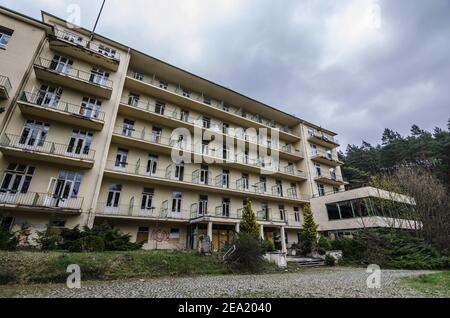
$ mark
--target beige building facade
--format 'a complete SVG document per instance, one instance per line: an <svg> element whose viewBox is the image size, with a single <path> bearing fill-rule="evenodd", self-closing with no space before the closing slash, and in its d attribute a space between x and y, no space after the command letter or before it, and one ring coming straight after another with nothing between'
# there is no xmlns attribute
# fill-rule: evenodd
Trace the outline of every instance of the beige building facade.
<svg viewBox="0 0 450 318"><path fill-rule="evenodd" d="M133 236L133 240L143 242L146 249L195 249L204 234L212 238L214 250L220 250L239 228L244 203L249 198L257 215L262 237L279 241L283 250L297 241L302 224L302 208L314 198L344 191L345 187L337 154L338 143L335 133L247 97L111 40L77 27L47 13L42 14L41 22L0 7L0 105L1 109L0 166L1 179L0 204L2 226L14 231L27 227L30 231L30 244L37 232L50 226L56 228L99 224L106 222ZM320 219L321 226L326 227L329 221Z"/></svg>

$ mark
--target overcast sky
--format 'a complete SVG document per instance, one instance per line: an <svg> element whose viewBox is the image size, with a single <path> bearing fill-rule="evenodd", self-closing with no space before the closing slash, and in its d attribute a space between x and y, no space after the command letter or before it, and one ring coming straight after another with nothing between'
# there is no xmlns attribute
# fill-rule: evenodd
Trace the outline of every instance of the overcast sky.
<svg viewBox="0 0 450 318"><path fill-rule="evenodd" d="M379 142L384 128L388 127L407 135L413 123L431 131L436 126L445 127L450 113L450 0L444 0L328 0L149 0L107 0L97 32L177 66L295 115L337 132L342 144L360 144L363 139L374 144ZM102 0L0 0L1 5L40 19L40 9L64 18L69 17L70 4L79 4L81 11L81 25L88 28L93 27Z"/></svg>

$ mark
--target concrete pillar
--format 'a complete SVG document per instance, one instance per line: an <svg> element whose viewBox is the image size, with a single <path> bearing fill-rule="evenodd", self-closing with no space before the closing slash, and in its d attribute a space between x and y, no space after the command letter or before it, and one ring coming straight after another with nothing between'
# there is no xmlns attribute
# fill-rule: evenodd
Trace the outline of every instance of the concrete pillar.
<svg viewBox="0 0 450 318"><path fill-rule="evenodd" d="M287 253L286 238L285 228L283 227L281 227L280 231L281 235L282 253Z"/></svg>
<svg viewBox="0 0 450 318"><path fill-rule="evenodd" d="M209 222L207 228L207 234L209 237L211 242L212 242L213 230L213 223L211 222Z"/></svg>
<svg viewBox="0 0 450 318"><path fill-rule="evenodd" d="M264 227L261 223L260 228L260 236L263 241L265 239L264 234Z"/></svg>
<svg viewBox="0 0 450 318"><path fill-rule="evenodd" d="M236 223L235 228L235 232L238 233L240 232L240 223Z"/></svg>

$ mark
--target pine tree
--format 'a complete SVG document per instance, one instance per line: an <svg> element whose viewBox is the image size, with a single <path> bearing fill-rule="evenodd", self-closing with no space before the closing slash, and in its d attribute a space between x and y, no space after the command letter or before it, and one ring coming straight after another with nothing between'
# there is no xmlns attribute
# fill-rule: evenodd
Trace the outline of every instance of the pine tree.
<svg viewBox="0 0 450 318"><path fill-rule="evenodd" d="M247 200L246 204L243 211L242 220L240 224L240 232L249 234L255 237L255 238L259 238L260 233L259 232L259 227L257 223L257 219L255 213L254 213L252 208L252 204L250 200Z"/></svg>
<svg viewBox="0 0 450 318"><path fill-rule="evenodd" d="M307 240L311 245L311 253L312 255L316 254L317 250L317 238L318 234L317 232L318 226L315 221L314 218L311 208L309 204L306 204L303 209L303 216L304 222L302 230L302 234L303 238Z"/></svg>

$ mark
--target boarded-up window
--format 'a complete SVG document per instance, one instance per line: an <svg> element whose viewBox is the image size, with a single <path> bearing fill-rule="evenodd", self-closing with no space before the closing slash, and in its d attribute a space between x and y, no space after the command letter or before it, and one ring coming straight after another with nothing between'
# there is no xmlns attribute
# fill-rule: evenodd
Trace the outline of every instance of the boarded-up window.
<svg viewBox="0 0 450 318"><path fill-rule="evenodd" d="M138 230L137 234L136 243L141 243L143 244L148 243L149 233L149 227L139 227Z"/></svg>

